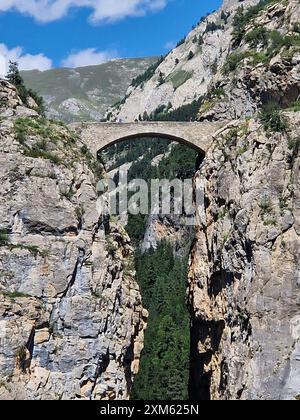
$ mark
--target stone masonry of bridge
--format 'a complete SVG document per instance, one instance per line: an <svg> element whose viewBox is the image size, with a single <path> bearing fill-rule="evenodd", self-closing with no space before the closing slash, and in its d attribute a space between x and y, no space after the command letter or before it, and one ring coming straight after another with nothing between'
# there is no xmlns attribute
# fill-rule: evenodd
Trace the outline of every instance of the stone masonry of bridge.
<svg viewBox="0 0 300 420"><path fill-rule="evenodd" d="M83 142L94 155L106 148L121 141L131 139L135 139L147 137L154 138L160 137L185 144L195 149L204 155L212 143L214 136L221 128L225 126L225 123L193 122L149 122L127 123L93 123L86 122L82 123L76 123L70 124L70 127L78 132Z"/></svg>

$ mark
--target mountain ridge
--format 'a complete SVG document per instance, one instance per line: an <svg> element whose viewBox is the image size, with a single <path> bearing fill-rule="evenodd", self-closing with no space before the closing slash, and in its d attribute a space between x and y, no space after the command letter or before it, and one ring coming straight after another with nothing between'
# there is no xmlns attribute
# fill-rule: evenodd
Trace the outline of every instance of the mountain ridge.
<svg viewBox="0 0 300 420"><path fill-rule="evenodd" d="M61 119L67 122L90 120L94 121L98 121L102 119L107 108L123 98L126 92L126 90L131 81L141 73L158 58L156 57L148 57L144 58L134 58L114 59L102 64L75 68L57 68L41 72L37 70L21 72L25 82L28 87L38 92L44 99L46 104L48 117L57 119Z"/></svg>

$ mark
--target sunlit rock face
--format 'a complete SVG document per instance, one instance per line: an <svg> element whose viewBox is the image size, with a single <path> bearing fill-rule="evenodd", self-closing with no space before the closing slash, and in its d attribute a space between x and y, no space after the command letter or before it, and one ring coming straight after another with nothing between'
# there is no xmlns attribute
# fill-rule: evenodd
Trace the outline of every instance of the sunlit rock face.
<svg viewBox="0 0 300 420"><path fill-rule="evenodd" d="M231 47L232 35L232 21L238 7L246 7L256 4L260 0L228 0L221 6L219 10L202 19L187 35L185 39L178 43L178 46L168 53L164 58L157 63L152 75L143 78L140 83L131 85L128 89L123 101L110 109L107 115L110 120L120 118L124 121L129 122L143 117L145 113L149 115L165 105L165 112L177 109L183 105L189 104L207 93L214 81L218 79Z"/></svg>
<svg viewBox="0 0 300 420"><path fill-rule="evenodd" d="M300 380L299 352L300 348L300 279L299 262L300 244L299 145L298 129L300 121L300 113L286 113L288 128L286 133L266 133L260 122L252 120L232 123L217 137L216 141L196 175L205 192L205 209L199 209L199 224L190 259L189 286L189 301L192 317L191 337L192 341L190 395L196 399L244 399L291 400L299 398Z"/></svg>
<svg viewBox="0 0 300 420"><path fill-rule="evenodd" d="M138 371L140 354L143 347L143 337L147 314L142 307L139 289L134 279L133 252L129 239L123 228L109 221L109 216L106 211L99 215L96 209L96 180L102 176L102 170L94 159L85 152L79 138L63 125L50 122L39 117L35 110L25 107L14 88L6 82L1 82L0 135L0 190L0 399L128 399L134 374Z"/></svg>

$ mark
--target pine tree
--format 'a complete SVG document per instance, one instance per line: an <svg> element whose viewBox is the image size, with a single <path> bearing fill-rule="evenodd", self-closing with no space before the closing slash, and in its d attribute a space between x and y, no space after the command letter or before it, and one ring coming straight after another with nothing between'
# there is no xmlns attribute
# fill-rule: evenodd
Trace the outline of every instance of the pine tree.
<svg viewBox="0 0 300 420"><path fill-rule="evenodd" d="M26 105L30 96L36 103L38 107L37 110L40 115L44 116L45 110L44 102L43 98L34 91L30 89L28 90L25 85L22 77L19 70L18 63L13 61L9 61L9 67L8 72L6 76L6 80L15 86L17 90L19 96L23 103Z"/></svg>
<svg viewBox="0 0 300 420"><path fill-rule="evenodd" d="M137 253L137 274L143 297L143 303L150 313L145 339L145 346L142 357L140 373L136 378L133 386L132 399L145 400L187 400L189 347L189 319L184 299L186 284L186 273L187 261L174 257L172 245L166 243L160 243L156 250L151 249L145 254Z"/></svg>
<svg viewBox="0 0 300 420"><path fill-rule="evenodd" d="M8 72L6 76L6 79L12 84L17 87L20 86L24 86L24 81L19 71L18 64L17 62L9 61L9 67Z"/></svg>
<svg viewBox="0 0 300 420"><path fill-rule="evenodd" d="M233 30L232 34L234 41L234 47L235 47L239 46L243 37L245 33L245 20L244 9L242 5L241 7L239 7L234 17L233 22Z"/></svg>

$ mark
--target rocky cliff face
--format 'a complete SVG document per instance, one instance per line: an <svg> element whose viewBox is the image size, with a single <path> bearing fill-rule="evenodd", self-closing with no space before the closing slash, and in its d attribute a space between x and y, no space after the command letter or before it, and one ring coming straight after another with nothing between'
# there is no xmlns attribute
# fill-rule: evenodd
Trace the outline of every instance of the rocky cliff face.
<svg viewBox="0 0 300 420"><path fill-rule="evenodd" d="M128 236L122 228L109 220L109 215L96 213L96 177L101 176L101 169L83 146L78 138L63 125L52 123L39 117L35 110L24 107L14 88L6 82L0 81L0 157L1 175L0 222L0 399L127 399L132 385L133 375L137 373L147 315L142 307L139 289L134 279L133 252Z"/></svg>
<svg viewBox="0 0 300 420"><path fill-rule="evenodd" d="M217 134L213 145L196 175L196 180L204 187L205 209L199 209L199 224L190 260L189 287L189 301L192 317L190 394L192 398L217 400L254 399L299 399L299 353L300 349L299 320L299 249L299 139L298 130L300 115L298 110L299 88L299 4L295 1L264 1L255 9L239 11L232 26L233 33L229 53L223 66L211 81L199 112L199 120L233 120L225 129ZM280 114L276 107L296 111ZM260 119L243 119L260 112Z"/></svg>
<svg viewBox="0 0 300 420"><path fill-rule="evenodd" d="M240 118L251 117L264 105L268 102L273 102L285 109L300 97L300 41L299 30L300 14L298 1L264 1L262 6L247 12L247 9L236 14L232 22L232 40L224 65L220 67L217 73L211 81L199 112L199 121L229 120Z"/></svg>
<svg viewBox="0 0 300 420"><path fill-rule="evenodd" d="M244 0L243 2L236 0L225 1L221 9L206 18L202 18L198 25L180 42L177 47L150 69L145 75L130 86L123 102L109 110L108 118L113 119L118 117L126 121L132 121L142 116L145 112L149 115L156 110L164 106L166 111L174 110L185 104L188 104L206 94L210 85L215 78L225 62L231 47L232 33L232 21L238 7L242 5L246 7L256 4L259 0Z"/></svg>
<svg viewBox="0 0 300 420"><path fill-rule="evenodd" d="M214 144L196 175L205 190L205 209L199 209L199 224L190 260L189 287L189 301L192 317L192 340L190 394L194 399L268 399L299 399L300 389L300 324L299 305L300 269L299 265L300 239L299 152L300 146L298 129L300 121L300 112L287 114L288 128L285 133L266 132L259 121L234 122L217 135Z"/></svg>

